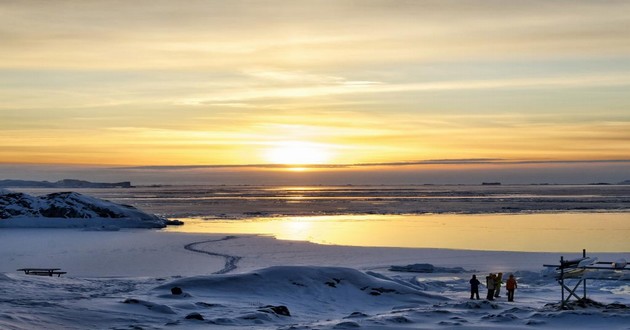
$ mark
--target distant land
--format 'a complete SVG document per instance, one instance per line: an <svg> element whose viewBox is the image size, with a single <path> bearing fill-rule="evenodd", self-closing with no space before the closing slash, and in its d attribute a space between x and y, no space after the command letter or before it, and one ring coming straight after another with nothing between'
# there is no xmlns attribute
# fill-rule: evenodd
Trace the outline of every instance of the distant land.
<svg viewBox="0 0 630 330"><path fill-rule="evenodd" d="M65 179L54 182L44 181L14 180L10 178L5 180L0 180L0 187L7 188L132 188L131 182L128 181L111 183L94 182L72 179Z"/></svg>

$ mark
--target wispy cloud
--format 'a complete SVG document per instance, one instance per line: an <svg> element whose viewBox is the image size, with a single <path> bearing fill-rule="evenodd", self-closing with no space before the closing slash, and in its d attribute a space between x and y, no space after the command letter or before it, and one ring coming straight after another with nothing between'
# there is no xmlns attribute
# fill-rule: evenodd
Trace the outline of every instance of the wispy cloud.
<svg viewBox="0 0 630 330"><path fill-rule="evenodd" d="M191 99L185 99L178 102L182 104L216 104L220 102L243 102L260 99L284 99L307 98L336 95L357 94L415 92L429 92L479 90L530 89L534 90L566 88L583 88L605 86L623 86L630 85L630 72L616 73L617 74L567 77L546 77L507 79L479 80L447 81L415 83L406 83L402 84L366 81L347 81L337 77L332 85L324 80L319 80L320 84L310 86L282 88L259 88L255 90L234 91L228 95L224 94L201 96Z"/></svg>

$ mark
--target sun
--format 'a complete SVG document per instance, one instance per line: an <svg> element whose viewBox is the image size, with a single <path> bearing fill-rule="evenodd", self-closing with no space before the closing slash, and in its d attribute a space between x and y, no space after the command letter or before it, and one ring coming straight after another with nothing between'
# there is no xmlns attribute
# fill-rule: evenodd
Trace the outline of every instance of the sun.
<svg viewBox="0 0 630 330"><path fill-rule="evenodd" d="M292 141L290 142L281 142L276 144L266 151L266 159L270 162L276 164L297 165L320 164L327 163L331 157L331 153L328 147L322 144L298 141Z"/></svg>

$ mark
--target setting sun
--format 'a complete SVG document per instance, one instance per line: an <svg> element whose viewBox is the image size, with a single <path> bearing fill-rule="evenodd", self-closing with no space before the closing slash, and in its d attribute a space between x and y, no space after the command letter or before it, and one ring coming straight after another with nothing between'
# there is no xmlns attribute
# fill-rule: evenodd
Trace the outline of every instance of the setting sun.
<svg viewBox="0 0 630 330"><path fill-rule="evenodd" d="M277 164L297 165L300 164L321 164L326 163L331 159L331 154L328 148L324 145L313 143L297 141L290 142L285 142L277 144L267 150L266 155L267 160L272 163Z"/></svg>

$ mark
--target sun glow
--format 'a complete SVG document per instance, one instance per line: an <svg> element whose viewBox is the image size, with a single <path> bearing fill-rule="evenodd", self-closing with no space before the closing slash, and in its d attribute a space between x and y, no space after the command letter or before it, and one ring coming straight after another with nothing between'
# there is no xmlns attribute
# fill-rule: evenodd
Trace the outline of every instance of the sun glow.
<svg viewBox="0 0 630 330"><path fill-rule="evenodd" d="M331 154L328 148L324 145L306 142L296 141L290 142L283 142L275 145L266 151L266 157L269 162L276 164L297 165L320 164L326 163L330 160Z"/></svg>

